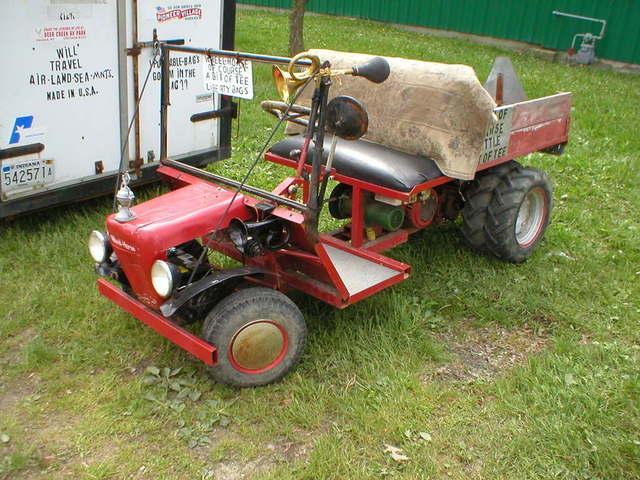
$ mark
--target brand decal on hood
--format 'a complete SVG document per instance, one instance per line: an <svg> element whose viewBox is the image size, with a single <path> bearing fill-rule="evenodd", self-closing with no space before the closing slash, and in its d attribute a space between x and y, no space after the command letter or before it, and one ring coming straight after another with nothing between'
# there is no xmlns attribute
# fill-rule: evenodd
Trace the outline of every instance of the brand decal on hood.
<svg viewBox="0 0 640 480"><path fill-rule="evenodd" d="M135 247L120 239L112 235L110 235L110 239L113 244L123 249L133 253L136 253L137 251Z"/></svg>

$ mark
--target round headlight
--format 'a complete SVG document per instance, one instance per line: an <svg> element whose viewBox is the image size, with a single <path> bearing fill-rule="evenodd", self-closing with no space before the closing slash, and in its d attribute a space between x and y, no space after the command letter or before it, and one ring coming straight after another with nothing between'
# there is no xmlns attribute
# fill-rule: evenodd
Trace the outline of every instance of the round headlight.
<svg viewBox="0 0 640 480"><path fill-rule="evenodd" d="M170 296L175 286L177 286L179 278L179 273L176 266L162 260L156 260L151 269L151 278L153 286L158 295L164 298Z"/></svg>
<svg viewBox="0 0 640 480"><path fill-rule="evenodd" d="M108 240L105 234L102 232L94 230L91 233L89 237L88 244L89 251L91 256L95 262L100 263L104 262L108 258L111 253L111 248Z"/></svg>

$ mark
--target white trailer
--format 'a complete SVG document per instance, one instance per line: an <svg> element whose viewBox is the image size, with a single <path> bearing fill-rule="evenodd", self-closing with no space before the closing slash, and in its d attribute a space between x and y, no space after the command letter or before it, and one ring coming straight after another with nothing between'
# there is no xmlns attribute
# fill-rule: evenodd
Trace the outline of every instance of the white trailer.
<svg viewBox="0 0 640 480"><path fill-rule="evenodd" d="M160 148L159 110L160 106L159 62L154 62L135 120L134 112L154 55L154 32L158 40L190 45L233 50L235 19L235 0L3 0L0 24L0 42L3 52L3 68L0 80L0 218L105 194L113 191L123 149L125 165L134 171L134 185L154 181ZM175 55L171 67L172 113L169 155L198 166L226 157L230 154L230 126L235 110L231 99L208 91L201 55ZM125 148L128 127L133 118L132 128Z"/></svg>

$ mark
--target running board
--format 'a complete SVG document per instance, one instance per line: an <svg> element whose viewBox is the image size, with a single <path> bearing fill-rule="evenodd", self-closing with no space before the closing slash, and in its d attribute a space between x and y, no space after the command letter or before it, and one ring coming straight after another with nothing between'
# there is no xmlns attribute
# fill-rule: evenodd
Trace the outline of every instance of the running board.
<svg viewBox="0 0 640 480"><path fill-rule="evenodd" d="M320 243L316 245L316 250L337 290L341 294L346 306L368 297L386 288L405 280L409 276L410 266L371 251L353 248L347 243L328 237L322 237Z"/></svg>

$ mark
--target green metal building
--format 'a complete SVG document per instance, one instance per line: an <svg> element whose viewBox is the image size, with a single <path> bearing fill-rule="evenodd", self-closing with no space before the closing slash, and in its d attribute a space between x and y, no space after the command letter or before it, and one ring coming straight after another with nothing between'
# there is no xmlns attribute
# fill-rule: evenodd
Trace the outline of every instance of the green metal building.
<svg viewBox="0 0 640 480"><path fill-rule="evenodd" d="M467 33L525 42L556 50L567 50L570 46L574 35L578 33L600 33L601 23L553 15L553 11L558 11L606 20L607 24L604 39L597 43L597 57L605 59L640 64L640 0L309 0L306 10L320 13L353 17ZM290 8L293 0L238 0L241 3L280 8Z"/></svg>

